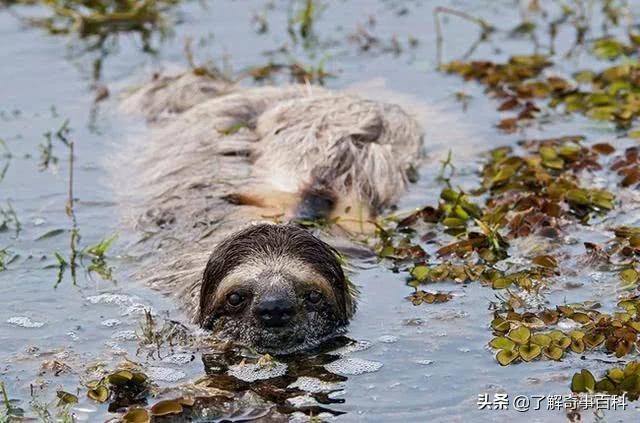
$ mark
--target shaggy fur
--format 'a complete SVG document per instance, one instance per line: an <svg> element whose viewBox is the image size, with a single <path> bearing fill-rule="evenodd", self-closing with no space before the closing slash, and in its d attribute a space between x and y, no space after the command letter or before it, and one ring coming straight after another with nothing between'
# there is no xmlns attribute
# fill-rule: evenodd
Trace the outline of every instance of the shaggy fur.
<svg viewBox="0 0 640 423"><path fill-rule="evenodd" d="M214 330L226 338L244 342L263 352L285 354L315 346L328 337L334 335L347 325L355 310L353 294L334 250L304 229L288 225L259 224L251 226L232 235L216 246L206 266L201 287L199 314L197 320L201 327ZM261 321L259 307L264 298L284 298L292 307L291 321L284 326L275 328L265 327ZM243 300L240 306L228 305L228 296L233 293L242 294ZM321 300L311 304L308 299L311 292L321 293Z"/></svg>
<svg viewBox="0 0 640 423"><path fill-rule="evenodd" d="M327 208L338 215L357 212L366 219L396 202L408 185L407 170L416 166L422 150L422 132L416 121L398 106L371 101L352 95L309 86L264 87L247 89L218 86L210 90L212 80L183 76L178 78L158 79L127 98L122 105L125 111L140 111L150 121L148 130L126 143L120 158L112 163L127 163L126 170L119 166L113 171L116 188L131 220L145 233L143 244L153 243L158 250L149 260L144 277L151 285L178 295L192 319L197 320L203 269L210 253L221 240L251 222L286 220L300 212L301 205L316 200L320 194L328 199Z"/></svg>

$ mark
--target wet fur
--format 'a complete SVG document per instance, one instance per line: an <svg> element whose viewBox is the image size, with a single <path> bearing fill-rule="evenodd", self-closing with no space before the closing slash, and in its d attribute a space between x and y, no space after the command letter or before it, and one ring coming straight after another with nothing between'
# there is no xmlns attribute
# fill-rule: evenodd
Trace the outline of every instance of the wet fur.
<svg viewBox="0 0 640 423"><path fill-rule="evenodd" d="M309 86L264 87L245 89L234 86L210 88L211 80L184 76L167 79L159 77L124 100L123 110L143 112L150 127L126 143L115 163L127 163L126 169L114 168L114 183L128 221L146 234L138 251L147 251L150 244L159 250L148 256L142 277L151 285L179 297L193 321L204 324L204 315L197 310L210 305L201 296L203 273L210 254L222 240L253 222L283 220L319 210L324 217L346 216L361 221L373 217L382 209L395 204L408 185L407 170L416 165L422 151L422 132L416 121L398 106L363 99L357 96ZM351 316L354 305L353 291L344 285L342 295L336 294L340 321ZM221 280L205 273L204 284ZM255 246L246 245L252 256L268 253L255 251ZM297 257L307 265L314 259ZM185 97L184 90L198 94Z"/></svg>

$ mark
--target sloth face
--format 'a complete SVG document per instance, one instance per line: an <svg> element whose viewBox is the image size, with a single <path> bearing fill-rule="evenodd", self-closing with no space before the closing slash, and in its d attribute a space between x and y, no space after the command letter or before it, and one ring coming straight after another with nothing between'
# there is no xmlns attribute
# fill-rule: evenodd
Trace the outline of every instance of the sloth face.
<svg viewBox="0 0 640 423"><path fill-rule="evenodd" d="M353 309L350 293L340 265L333 251L325 244L304 230L293 226L271 225L259 225L237 233L221 243L211 256L204 275L200 303L200 323L204 328L213 330L223 337L250 345L259 351L277 354L286 354L316 346L325 339L339 332L347 323Z"/></svg>

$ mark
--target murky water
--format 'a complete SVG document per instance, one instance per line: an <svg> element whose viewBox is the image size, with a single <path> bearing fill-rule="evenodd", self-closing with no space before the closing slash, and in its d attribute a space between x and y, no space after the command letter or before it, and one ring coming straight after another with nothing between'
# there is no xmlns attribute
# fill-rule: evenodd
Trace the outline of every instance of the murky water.
<svg viewBox="0 0 640 423"><path fill-rule="evenodd" d="M101 367L111 371L125 358L142 364L152 380L162 388L194 379L205 373L199 351L176 351L183 354L159 358L137 353L136 335L146 309L178 321L183 317L172 301L132 280L140 258L127 255L130 247L141 235L121 230L122 212L112 198L105 168L120 140L142 125L116 113L117 92L162 68L185 65L183 46L185 38L191 36L197 58L228 62L235 71L270 60L264 54L292 42L286 30L288 2L206 0L186 3L176 8L173 34L162 40L153 38L156 54L140 53L140 42L134 35L121 35L103 61L99 83L112 91L109 99L94 105L93 72L97 51L83 52L83 41L49 35L40 30L26 27L14 14L0 9L0 136L7 150L0 149L0 170L8 163L6 175L0 184L0 209L16 216L0 234L0 247L17 256L0 275L0 377L15 405L29 411L29 400L54 403L56 389L75 393L81 382L95 378ZM495 300L494 291L476 284L441 283L437 289L453 292L453 300L444 304L415 307L404 298L414 290L405 284L405 276L365 262L352 278L363 291L358 312L347 335L368 347L345 355L343 364L329 368L348 377L337 396L345 402L328 406L340 412L339 421L502 421L525 417L516 411L477 410L478 394L501 392L530 395L567 394L570 375L586 365L576 353L561 362L542 361L507 367L498 366L487 343L491 338L489 303ZM520 22L519 8L511 1L456 1L375 1L327 2L315 29L321 45L306 50L299 45L292 48L299 59L313 64L325 60L327 70L336 75L326 85L339 88L383 78L387 88L443 110L445 122L424 121L429 158L421 170L421 179L404 198L401 209L435 203L443 186L434 180L450 148L457 168L456 183L474 185L479 152L520 139L572 134L588 135L590 142L614 140L616 135L607 125L597 125L583 118L561 119L511 135L500 134L493 126L500 114L478 86L438 73L432 9L446 4L492 21L506 29ZM71 132L66 136L75 144L73 192L81 249L117 234L118 238L108 253L107 265L113 269L112 281L87 271L90 259L85 258L74 282L68 266L58 282L59 262L54 253L69 261L73 222L64 209L68 199L69 149L55 134L67 120ZM551 305L567 301L600 300L609 311L615 303L616 277L578 269L560 277L547 299ZM452 18L445 23L444 59L462 56L477 35L477 26ZM603 241L608 238L596 229L612 224L640 225L639 206L632 206L614 213L590 228L576 228L570 235L582 241ZM347 39L359 25L366 25L371 15L376 22L372 30L384 45L395 35L403 50L396 55L377 48L364 52ZM504 59L513 53L532 53L530 41L501 37L480 46L474 57ZM87 399L84 387L74 412L78 420L101 421L113 416L104 406ZM607 413L607 421L637 421L640 413L634 402L626 412ZM561 421L562 411L530 411L525 418L535 421ZM256 33L252 15L264 15L269 25L266 35ZM581 55L563 64L568 72L586 64L597 66ZM465 110L454 94L460 90L472 96ZM603 369L607 363L589 360L591 370ZM580 245L559 247L560 251L575 254ZM537 248L529 243L512 247L525 252ZM580 289L566 290L568 281L583 283ZM570 43L569 34L559 33L559 44ZM51 153L46 155L47 134L51 134ZM416 47L409 47L410 36L419 40ZM27 14L28 7L11 10ZM603 354L603 361L615 361Z"/></svg>

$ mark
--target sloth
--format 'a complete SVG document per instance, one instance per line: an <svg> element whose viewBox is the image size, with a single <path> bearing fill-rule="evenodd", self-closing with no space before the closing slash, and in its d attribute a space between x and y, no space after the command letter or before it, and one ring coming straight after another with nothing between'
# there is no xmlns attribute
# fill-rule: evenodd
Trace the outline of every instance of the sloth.
<svg viewBox="0 0 640 423"><path fill-rule="evenodd" d="M176 294L188 314L200 327L264 353L285 354L310 349L344 330L356 309L356 291L341 266L342 257L334 247L336 239L352 233L371 233L376 215L394 205L405 191L422 156L423 132L416 119L398 105L366 99L353 94L307 85L271 86L245 88L188 73L176 77L158 77L127 96L121 106L129 113L143 113L149 125L120 150L128 169L118 168L114 175L117 190L136 227L146 234L137 245L153 243L159 253L144 256L148 263L141 276L156 288ZM297 224L300 220L331 222L320 234Z"/></svg>
<svg viewBox="0 0 640 423"><path fill-rule="evenodd" d="M355 310L354 290L350 286L333 249L304 229L290 225L260 224L246 228L226 238L214 250L206 266L203 277L197 321L203 328L213 330L226 338L240 340L249 343L266 352L289 352L315 346L325 339L338 333L345 327Z"/></svg>

